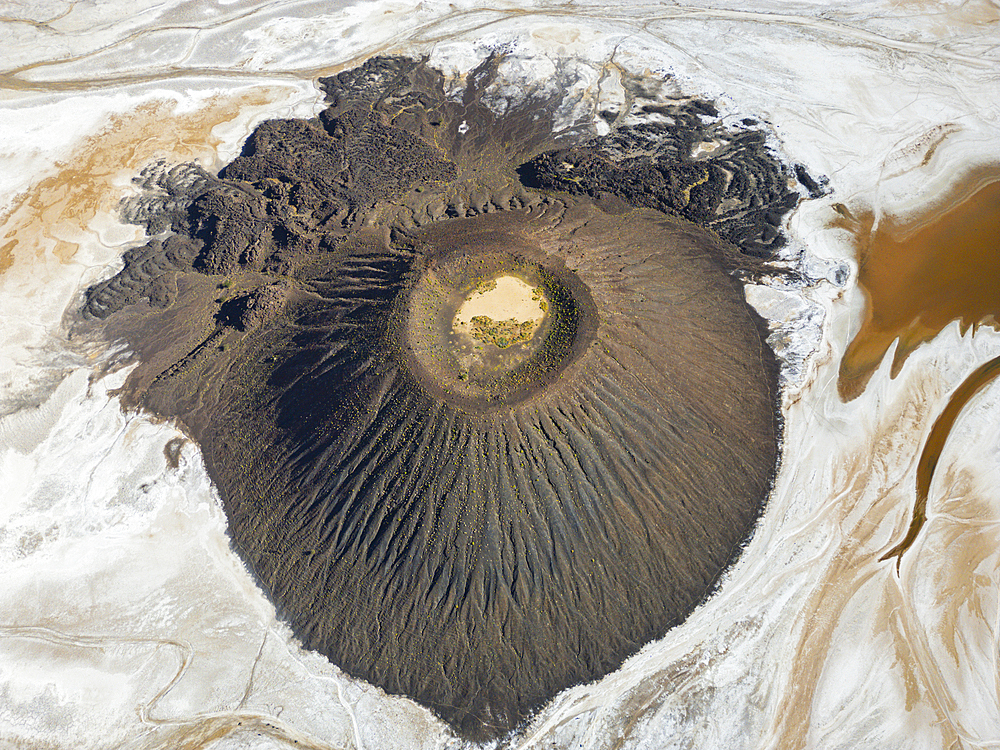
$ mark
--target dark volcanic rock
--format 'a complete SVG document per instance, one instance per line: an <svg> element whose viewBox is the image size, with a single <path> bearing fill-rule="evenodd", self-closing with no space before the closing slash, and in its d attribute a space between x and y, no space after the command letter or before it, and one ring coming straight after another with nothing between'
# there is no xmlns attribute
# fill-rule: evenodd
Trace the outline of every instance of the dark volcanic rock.
<svg viewBox="0 0 1000 750"><path fill-rule="evenodd" d="M87 290L84 312L90 317L103 319L112 313L144 300L152 307L165 307L172 303L176 295L176 275L181 272L190 271L198 256L202 243L180 235L171 235L164 240L154 239L144 246L127 250L123 257L125 265L122 271L110 279Z"/></svg>
<svg viewBox="0 0 1000 750"><path fill-rule="evenodd" d="M218 178L195 167L154 168L139 178L147 193L126 203L124 212L158 236L127 254L122 272L88 291L83 313L130 342L142 359L124 388L127 402L177 418L200 444L225 506L235 546L305 645L323 653L349 673L427 705L466 738L504 736L564 687L600 677L684 618L709 592L750 533L767 494L778 451L777 368L764 328L729 271L761 272L782 242L781 219L794 202L793 175L771 156L759 131L726 129L711 104L687 98L633 108L645 124L622 126L622 113L607 113L612 132L598 139L589 120L553 130L565 94L499 101L492 84L501 58L493 56L449 92L443 75L419 61L382 57L323 81L330 106L314 120L274 120L260 126ZM548 316L531 338L508 348L471 344L453 325L457 309L478 285L505 274L521 278L545 298Z"/></svg>
<svg viewBox="0 0 1000 750"><path fill-rule="evenodd" d="M543 153L520 168L525 182L541 188L595 196L610 192L637 206L646 206L687 219L712 230L750 255L768 259L785 243L779 227L784 214L798 202L799 194L789 189L787 170L766 151L764 134L758 131L731 131L704 115L715 114L698 101L686 101L658 108L658 114L668 116L666 122L615 130L584 145Z"/></svg>
<svg viewBox="0 0 1000 750"><path fill-rule="evenodd" d="M241 294L223 303L216 318L219 323L245 332L273 319L280 314L287 300L288 285L280 283L270 285Z"/></svg>

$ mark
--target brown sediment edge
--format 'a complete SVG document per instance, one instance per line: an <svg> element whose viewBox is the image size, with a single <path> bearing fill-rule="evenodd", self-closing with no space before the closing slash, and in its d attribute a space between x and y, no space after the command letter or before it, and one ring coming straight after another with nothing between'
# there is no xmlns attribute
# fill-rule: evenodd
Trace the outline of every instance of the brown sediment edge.
<svg viewBox="0 0 1000 750"><path fill-rule="evenodd" d="M889 374L895 379L912 350L933 338L948 324L958 319L961 331L984 324L995 326L1000 313L996 300L1000 298L1000 257L997 237L1000 230L1000 165L980 165L957 178L939 199L921 208L920 213L900 219L892 216L876 217L869 208L853 213L839 203L835 207L839 215L832 225L852 232L859 266L859 286L866 302L861 326L849 343L840 364L837 385L841 400L849 401L861 394L893 342L897 342Z"/></svg>

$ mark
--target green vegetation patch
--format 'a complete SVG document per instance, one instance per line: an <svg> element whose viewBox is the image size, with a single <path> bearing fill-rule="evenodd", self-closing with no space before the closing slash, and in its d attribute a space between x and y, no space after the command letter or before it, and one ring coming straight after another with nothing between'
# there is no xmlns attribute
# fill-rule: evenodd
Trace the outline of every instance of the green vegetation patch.
<svg viewBox="0 0 1000 750"><path fill-rule="evenodd" d="M519 322L514 319L496 321L489 317L480 315L472 318L470 322L472 336L481 342L492 344L502 349L507 348L514 344L528 340L534 331L536 324L532 321Z"/></svg>

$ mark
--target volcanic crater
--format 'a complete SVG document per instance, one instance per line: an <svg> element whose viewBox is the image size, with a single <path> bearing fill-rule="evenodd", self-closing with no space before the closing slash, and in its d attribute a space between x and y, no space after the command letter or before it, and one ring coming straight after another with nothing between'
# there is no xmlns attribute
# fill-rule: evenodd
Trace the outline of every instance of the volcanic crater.
<svg viewBox="0 0 1000 750"><path fill-rule="evenodd" d="M633 125L616 116L606 136L584 120L556 132L554 115L567 95L526 96L498 112L488 106L504 57L498 53L456 83L422 60L378 58L321 82L329 106L312 120L273 120L259 126L236 159L216 177L193 165L155 165L138 178L146 192L123 205L127 219L145 225L151 240L125 254L123 270L88 290L80 324L127 341L139 361L122 390L123 402L177 420L198 443L224 503L233 545L300 640L349 673L427 706L464 738L482 740L508 735L565 687L599 678L680 622L706 597L750 535L767 497L779 453L778 368L763 321L745 301L739 277L766 273L783 241L779 223L812 178L783 166L767 148L762 130L726 127L711 103L688 97L645 99L648 81L632 93ZM456 315L469 296L509 277L535 290L545 307L514 341L499 327L471 342L456 329Z"/></svg>

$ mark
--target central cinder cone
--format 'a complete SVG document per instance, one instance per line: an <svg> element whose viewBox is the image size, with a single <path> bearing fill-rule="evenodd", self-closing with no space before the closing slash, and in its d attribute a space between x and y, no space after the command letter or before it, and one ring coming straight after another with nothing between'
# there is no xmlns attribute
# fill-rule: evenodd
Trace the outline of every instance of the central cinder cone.
<svg viewBox="0 0 1000 750"><path fill-rule="evenodd" d="M126 339L141 360L123 387L123 401L178 420L199 444L226 509L232 542L300 640L348 672L428 706L466 738L496 738L509 732L563 688L600 677L681 620L704 598L750 533L767 493L778 451L777 370L765 327L725 269L761 275L782 243L781 220L798 198L762 131L725 122L709 101L667 94L672 82L623 78L630 103L599 136L590 114L567 125L576 94L593 88L571 84L512 90L501 74L503 53L486 58L459 85L423 61L381 57L322 81L329 103L316 119L265 121L217 178L191 165L145 172L146 193L126 202L126 214L147 227L150 242L125 254L122 271L88 290L84 316L103 323L109 340ZM548 309L540 327L523 341L470 344L454 327L456 310L477 286L508 273L541 290ZM585 82L564 65L552 80ZM709 155L695 147L704 141L720 144Z"/></svg>
<svg viewBox="0 0 1000 750"><path fill-rule="evenodd" d="M258 366L215 441L226 449L215 456L235 542L309 648L320 650L348 672L428 705L467 737L484 738L508 731L563 687L601 676L687 615L709 590L750 530L765 496L776 455L775 366L757 318L744 304L740 287L711 260L718 241L701 229L644 210L612 217L585 203L560 213L511 212L443 224L410 235L404 246L386 247L373 240L351 249L342 274L318 287L325 299L301 306L293 328L271 333L274 368ZM462 379L447 337L457 307L480 278L511 271L543 286L550 304L548 330L516 365L482 377Z"/></svg>
<svg viewBox="0 0 1000 750"><path fill-rule="evenodd" d="M546 255L540 247L526 243L512 246L476 236L477 222L467 234L469 223L459 222L459 233L437 230L417 235L424 242L420 259L421 274L411 290L400 298L398 337L405 344L407 367L428 393L466 411L493 410L519 402L550 382L589 345L596 327L596 308L587 288L576 275L562 267L561 260ZM467 300L482 285L511 274L536 289L539 296L544 297L546 310L537 331L522 341L505 347L479 340L456 329L455 318ZM479 226L511 225L510 221L478 222Z"/></svg>

